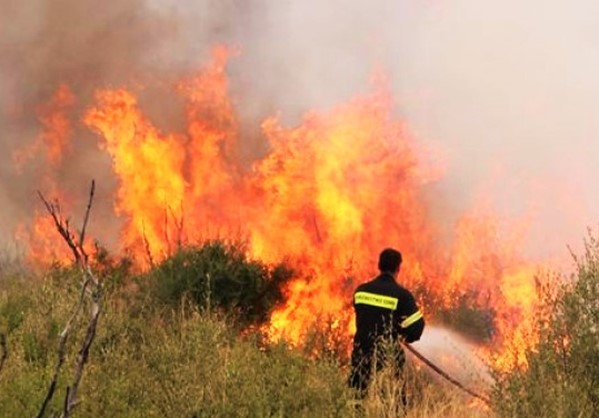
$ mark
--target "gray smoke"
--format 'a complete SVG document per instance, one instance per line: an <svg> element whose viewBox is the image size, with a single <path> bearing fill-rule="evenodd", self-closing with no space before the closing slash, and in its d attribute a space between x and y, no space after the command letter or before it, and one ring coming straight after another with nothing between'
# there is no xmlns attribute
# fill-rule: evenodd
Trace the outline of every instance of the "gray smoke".
<svg viewBox="0 0 599 418"><path fill-rule="evenodd" d="M106 156L97 151L96 139L80 125L81 111L91 104L91 96L95 88L113 87L161 79L158 89L170 88L169 82L205 59L212 44L217 41L226 42L218 36L220 24L228 25L229 12L222 1L205 1L187 5L191 9L197 7L206 18L188 19L179 11L169 8L157 9L143 0L132 0L101 2L86 0L36 0L26 1L0 0L0 140L3 151L0 155L0 237L11 239L16 223L29 220L35 207L40 207L35 190L47 187L42 178L47 175L57 179L60 188L77 200L85 201L91 178L100 180L95 218L110 217L110 196L114 181L108 174L110 163ZM27 161L19 171L13 162L13 152L35 142L41 128L37 117L39 106L48 101L61 83L67 83L77 96L78 105L71 113L75 126L73 148L59 169L44 163L43 154L36 160ZM170 113L156 108L157 95L165 96L163 91L148 90L146 103L150 109L162 115Z"/></svg>
<svg viewBox="0 0 599 418"><path fill-rule="evenodd" d="M39 129L34 108L49 97L60 82L69 82L82 104L88 104L94 87L126 85L134 80L159 81L158 86L144 90L143 103L154 122L165 129L177 128L182 120L179 103L163 94L170 81L201 66L214 42L224 42L240 48L240 55L230 63L232 93L246 132L258 132L258 120L278 112L286 124L296 123L305 110L327 108L368 89L368 78L376 65L387 70L396 101L396 111L422 142L446 156L447 174L437 188L446 195L440 213L451 221L453 214L471 206L483 193L502 214L530 216L531 252L542 255L565 251L566 244L578 244L586 226L595 226L599 217L599 197L593 183L599 176L599 166L593 162L599 152L599 4L591 0L556 1L404 0L365 1L167 0L132 0L101 2L86 0L0 0L0 139L3 151L0 156L0 234L8 236L15 222L30 211L43 169L32 163L19 174L12 167L11 150L34 139ZM109 162L95 151L95 142L81 128L73 159L57 175L75 195L85 189L90 178L108 169ZM106 180L105 193L109 194L112 180Z"/></svg>

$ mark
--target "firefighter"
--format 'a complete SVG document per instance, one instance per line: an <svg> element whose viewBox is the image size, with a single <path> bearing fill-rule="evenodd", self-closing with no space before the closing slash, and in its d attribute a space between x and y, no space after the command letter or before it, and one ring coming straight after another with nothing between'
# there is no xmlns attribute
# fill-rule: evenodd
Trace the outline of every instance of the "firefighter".
<svg viewBox="0 0 599 418"><path fill-rule="evenodd" d="M353 299L356 321L356 333L354 338L351 362L350 386L358 390L360 397L365 395L373 369L380 370L388 362L389 356L382 358L379 354L383 354L381 348L384 341L391 343L393 354L391 360L399 378L405 362L405 355L399 343L400 339L408 344L419 339L423 331L425 323L423 316L418 308L412 293L397 283L396 279L400 271L402 256L400 252L391 248L386 248L380 253L378 265L380 274L372 280L358 286L354 294Z"/></svg>

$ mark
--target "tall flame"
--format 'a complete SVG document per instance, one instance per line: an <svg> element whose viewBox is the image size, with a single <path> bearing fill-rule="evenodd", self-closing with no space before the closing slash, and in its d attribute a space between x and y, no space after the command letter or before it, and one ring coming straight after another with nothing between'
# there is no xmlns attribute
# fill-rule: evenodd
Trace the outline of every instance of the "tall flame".
<svg viewBox="0 0 599 418"><path fill-rule="evenodd" d="M351 296L354 286L374 275L377 252L387 246L399 247L406 259L399 279L409 287L420 287L448 306L455 302L448 295L473 291L496 312L497 341L520 342L534 302L534 277L536 266L519 257L519 226L512 237L502 238L497 232L500 222L490 212L483 216L477 206L463 215L453 227L453 240L441 239L442 225L430 209L435 205L428 187L442 177L443 169L427 162L426 150L411 137L406 126L395 118L389 89L380 77L374 81L372 91L324 112L308 112L296 127L286 127L274 116L262 121L262 130L270 151L250 164L240 159L242 137L228 90L226 64L233 51L221 47L214 50L212 62L195 76L178 83L174 90L186 104L187 130L174 133L161 132L142 111L134 92L125 88L97 90L94 104L83 113L84 125L99 135L99 148L110 156L118 183L113 209L122 222L120 248L131 252L141 264L166 258L178 244L208 238L247 237L250 255L269 264L286 258L299 273L285 290L287 301L272 314L269 330L272 337L301 341L304 332L319 318L326 318L346 338L352 333ZM61 145L48 151L50 158L58 164L65 142L53 141ZM432 314L439 306L423 306Z"/></svg>
<svg viewBox="0 0 599 418"><path fill-rule="evenodd" d="M38 107L37 114L41 127L41 134L28 146L24 146L13 153L13 159L19 170L23 170L23 166L40 154L48 167L41 174L42 188L56 200L61 202L63 209L69 209L72 202L70 196L58 187L54 178L55 169L59 168L70 147L70 142L73 131L73 126L70 114L76 102L76 97L68 85L62 83L55 91L49 100ZM37 261L57 260L64 262L68 261L70 256L69 250L66 244L56 247L54 243L55 224L50 215L37 210L33 219L31 228L27 228L23 225L18 225L16 233L17 239L28 243L30 258Z"/></svg>

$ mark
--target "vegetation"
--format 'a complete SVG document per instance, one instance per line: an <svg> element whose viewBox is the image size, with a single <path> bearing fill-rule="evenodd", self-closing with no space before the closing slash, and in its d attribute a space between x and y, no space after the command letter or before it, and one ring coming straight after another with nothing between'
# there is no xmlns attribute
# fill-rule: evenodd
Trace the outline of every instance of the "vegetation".
<svg viewBox="0 0 599 418"><path fill-rule="evenodd" d="M201 246L183 247L148 273L139 278L140 288L148 294L153 303L169 308L177 308L183 300L189 301L195 306L208 309L213 308L224 310L230 314L235 313L242 326L264 322L273 306L282 301L283 296L281 292L284 283L292 277L292 271L283 264L271 268L259 262L247 259L243 245L214 241L210 241Z"/></svg>
<svg viewBox="0 0 599 418"><path fill-rule="evenodd" d="M569 281L556 280L539 285L542 302L532 334L538 337L538 342L530 346L526 352L527 365L514 364L513 370L497 371L494 393L496 408L499 416L514 417L596 417L599 413L599 240L589 235L586 245L586 250L581 258L574 256L576 270Z"/></svg>
<svg viewBox="0 0 599 418"><path fill-rule="evenodd" d="M403 417L529 417L593 417L599 408L599 243L590 238L585 255L576 259L577 271L567 284L539 286L544 301L536 327L540 342L527 350L528 367L516 367L510 371L496 371L492 405L490 409L434 378L418 363L408 362L404 382L398 382L389 369L376 374L367 398L359 402L347 384L347 359L330 343L331 337L312 330L308 351L326 353L319 356L306 355L306 351L280 343L265 342L259 328L281 297L279 286L291 277L291 271L283 265L272 268L246 258L242 246L217 242L183 249L142 275L135 275L126 260L112 260L105 253L94 266L104 283L101 317L81 383L74 415L84 417L210 417L214 416L267 417L395 417L404 392L409 403ZM37 416L56 366L60 334L81 291L81 274L78 269L55 266L38 275L5 261L0 270L0 335L5 336L7 357L0 369L0 410L3 416ZM55 393L43 416L60 415L68 385L72 379L78 350L85 335L85 323L74 323L65 352L65 366L61 368Z"/></svg>
<svg viewBox="0 0 599 418"><path fill-rule="evenodd" d="M428 306L441 306L436 315L437 320L463 335L475 341L486 343L490 342L493 337L495 313L488 303L480 302L484 300L477 291L470 289L465 292L460 292L456 289L455 294L448 295L448 299L453 301L450 307L443 307L444 303L438 302L425 305Z"/></svg>
<svg viewBox="0 0 599 418"><path fill-rule="evenodd" d="M111 416L136 417L168 416L179 417L245 416L250 417L385 416L396 410L395 401L403 387L385 372L376 377L369 398L359 404L346 383L348 371L345 359L329 347L330 339L313 329L308 347L303 349L265 342L259 330L261 322L280 299L279 285L292 274L283 264L272 269L246 258L241 247L217 242L209 242L202 246L183 249L147 273L137 276L130 270L130 263L103 257L94 267L104 279L103 311L79 391L80 402L73 411L76 416L89 417ZM11 274L0 277L0 333L6 336L8 357L0 373L0 410L3 416L37 416L56 365L60 331L64 325L80 292L81 275L78 269L54 266L39 276L31 274ZM412 408L407 417L472 415L477 410L467 406L462 396L442 388L419 370L409 367ZM60 414L76 356L85 332L85 323L75 323L67 345L65 365L60 372L56 392L45 412L45 417ZM253 284L240 292L239 283L243 280ZM305 355L306 351L329 354L318 356Z"/></svg>

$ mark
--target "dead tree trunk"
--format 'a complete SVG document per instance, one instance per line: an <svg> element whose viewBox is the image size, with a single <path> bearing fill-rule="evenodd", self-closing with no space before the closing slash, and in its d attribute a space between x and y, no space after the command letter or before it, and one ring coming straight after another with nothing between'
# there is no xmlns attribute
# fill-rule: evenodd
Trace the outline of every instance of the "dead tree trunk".
<svg viewBox="0 0 599 418"><path fill-rule="evenodd" d="M47 407L55 392L58 381L58 377L64 363L66 355L67 340L74 324L78 320L81 313L84 309L87 300L90 307L85 337L78 352L73 379L67 390L63 405L62 417L67 418L78 403L77 395L79 386L88 357L90 348L94 340L101 308L102 287L100 282L89 265L89 258L84 246L85 234L95 190L95 183L92 179L90 192L82 227L77 237L71 230L69 219L63 217L58 200L51 202L46 199L41 192L37 192L48 212L52 217L59 234L69 247L82 274L82 282L79 297L65 326L60 334L57 360L52 378L37 417L40 418L44 416Z"/></svg>

